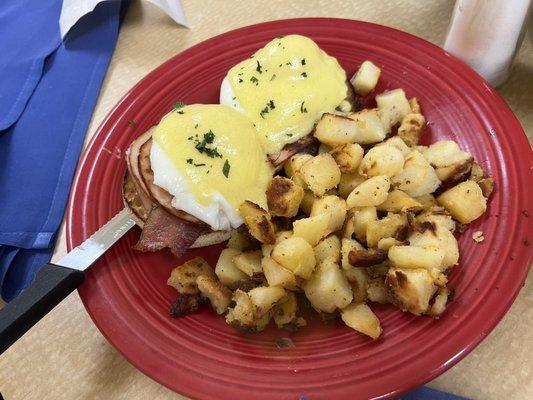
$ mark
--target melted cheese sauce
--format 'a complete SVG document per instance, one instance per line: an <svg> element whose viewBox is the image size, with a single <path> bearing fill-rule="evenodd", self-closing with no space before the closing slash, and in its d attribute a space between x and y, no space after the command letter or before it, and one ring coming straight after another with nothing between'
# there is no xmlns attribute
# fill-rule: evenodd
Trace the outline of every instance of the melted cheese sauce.
<svg viewBox="0 0 533 400"><path fill-rule="evenodd" d="M232 108L219 105L190 105L171 112L161 120L154 133L151 160L155 184L162 187L174 196L173 206L190 214L209 224L215 230L225 230L238 227L243 222L238 212L238 208L246 199L266 208L266 197L265 192L274 172L261 146L257 131L250 120Z"/></svg>
<svg viewBox="0 0 533 400"><path fill-rule="evenodd" d="M221 103L231 106L245 113L254 123L259 131L263 146L268 153L278 153L285 144L293 142L310 133L315 123L323 113L333 111L347 96L345 71L341 68L336 59L328 55L310 39L299 35L291 35L274 39L248 59L243 61L230 69L221 89Z"/></svg>

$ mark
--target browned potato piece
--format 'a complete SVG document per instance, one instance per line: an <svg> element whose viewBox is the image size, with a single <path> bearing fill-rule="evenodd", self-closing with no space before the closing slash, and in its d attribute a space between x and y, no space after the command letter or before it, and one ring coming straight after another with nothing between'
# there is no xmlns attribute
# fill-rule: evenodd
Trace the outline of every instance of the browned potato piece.
<svg viewBox="0 0 533 400"><path fill-rule="evenodd" d="M202 275L197 278L196 282L199 290L204 297L208 298L214 310L219 314L223 314L228 308L231 302L232 298L232 292L226 287L219 282L214 278L210 276L204 276Z"/></svg>
<svg viewBox="0 0 533 400"><path fill-rule="evenodd" d="M422 130L426 122L425 118L422 114L416 113L409 113L403 117L400 127L398 129L398 136L409 146L414 146L418 145L420 138Z"/></svg>
<svg viewBox="0 0 533 400"><path fill-rule="evenodd" d="M390 178L386 176L375 176L363 182L352 191L346 200L348 209L356 207L361 207L376 206L382 203L386 200L391 184Z"/></svg>
<svg viewBox="0 0 533 400"><path fill-rule="evenodd" d="M355 121L349 118L340 115L325 113L317 124L313 135L321 142L333 147L339 146L348 143L355 143L358 131L357 126Z"/></svg>
<svg viewBox="0 0 533 400"><path fill-rule="evenodd" d="M300 172L303 179L313 193L318 196L322 196L329 190L337 186L340 180L341 176L340 170L332 156L328 153L324 153L314 157L313 159L306 162L301 168Z"/></svg>
<svg viewBox="0 0 533 400"><path fill-rule="evenodd" d="M247 275L250 277L258 276L262 273L261 260L262 256L262 252L260 250L256 251L244 252L233 257L233 261L234 265Z"/></svg>
<svg viewBox="0 0 533 400"><path fill-rule="evenodd" d="M379 176L381 175L391 177L401 172L404 164L404 156L400 150L393 146L381 145L383 146L376 146L367 151L359 166L359 174L369 177Z"/></svg>
<svg viewBox="0 0 533 400"><path fill-rule="evenodd" d="M202 257L196 257L173 269L170 276L167 281L167 285L174 287L180 294L195 295L199 294L200 292L196 283L196 278L203 275L205 276L216 277L213 269Z"/></svg>
<svg viewBox="0 0 533 400"><path fill-rule="evenodd" d="M227 247L242 251L249 250L257 247L258 243L249 233L244 227L240 228L232 231L230 237L228 241Z"/></svg>
<svg viewBox="0 0 533 400"><path fill-rule="evenodd" d="M412 150L407 145L401 138L397 136L394 136L390 138L381 143L375 145L375 147L386 146L390 146L394 147L400 151L405 158Z"/></svg>
<svg viewBox="0 0 533 400"><path fill-rule="evenodd" d="M366 177L361 176L357 172L352 174L342 174L338 187L339 194L342 198L346 199L349 195L355 188L366 180Z"/></svg>
<svg viewBox="0 0 533 400"><path fill-rule="evenodd" d="M320 241L314 248L314 252L317 264L319 264L326 259L329 258L333 259L335 262L339 262L341 257L341 241L336 235L330 235Z"/></svg>
<svg viewBox="0 0 533 400"><path fill-rule="evenodd" d="M387 259L387 252L383 250L379 249L354 249L349 252L348 258L349 264L354 267L361 268L365 268L373 266L379 264L383 262Z"/></svg>
<svg viewBox="0 0 533 400"><path fill-rule="evenodd" d="M450 296L450 290L445 287L440 287L437 294L433 300L433 304L431 304L426 314L438 318L444 312Z"/></svg>
<svg viewBox="0 0 533 400"><path fill-rule="evenodd" d="M394 266L400 268L423 268L429 270L440 268L444 259L445 253L442 249L434 246L419 247L418 246L407 246L393 246L389 249L388 256Z"/></svg>
<svg viewBox="0 0 533 400"><path fill-rule="evenodd" d="M389 287L394 299L394 303L400 308L408 311L416 315L420 315L428 310L430 300L437 289L429 272L424 269L405 269L391 268L387 275L386 282Z"/></svg>
<svg viewBox="0 0 533 400"><path fill-rule="evenodd" d="M292 288L296 287L297 282L295 276L292 271L283 267L269 256L265 256L262 260L262 269L268 284L271 286L277 286L287 288Z"/></svg>
<svg viewBox="0 0 533 400"><path fill-rule="evenodd" d="M352 288L353 297L353 301L360 302L366 301L367 297L367 286L368 276L365 269L361 268L350 267L349 269L344 269L343 271L346 277Z"/></svg>
<svg viewBox="0 0 533 400"><path fill-rule="evenodd" d="M437 205L436 199L435 199L433 195L429 194L424 195L420 196L414 198L417 202L421 204L423 209L426 210L432 207Z"/></svg>
<svg viewBox="0 0 533 400"><path fill-rule="evenodd" d="M350 238L343 238L341 241L341 265L344 270L348 270L352 268L352 267L349 261L349 255L352 250L364 250L363 246L355 240Z"/></svg>
<svg viewBox="0 0 533 400"><path fill-rule="evenodd" d="M367 296L369 301L376 302L382 304L386 304L391 303L391 299L386 283L385 285L385 280L383 276L373 277L368 279L367 284Z"/></svg>
<svg viewBox="0 0 533 400"><path fill-rule="evenodd" d="M402 121L405 115L409 114L411 111L411 107L402 88L393 90L387 91L377 95L375 98L378 108L382 114L386 113L391 115L386 119L389 121L382 120L382 122L386 128L391 127Z"/></svg>
<svg viewBox="0 0 533 400"><path fill-rule="evenodd" d="M380 115L376 109L364 109L355 113L349 114L349 118L353 119L356 123L357 132L356 133L354 142L361 144L371 144L379 142L385 139L387 132L382 122Z"/></svg>
<svg viewBox="0 0 533 400"><path fill-rule="evenodd" d="M367 228L368 224L372 222L377 220L377 214L376 207L364 207L356 210L353 218L354 224L354 233L356 238L362 242L366 242Z"/></svg>
<svg viewBox="0 0 533 400"><path fill-rule="evenodd" d="M427 230L423 233L415 232L411 234L408 238L410 245L415 246L424 247L431 246L436 247L444 251L445 255L439 270L444 271L452 267L457 264L459 256L459 250L457 240L451 231L446 228L439 226L438 225L436 231Z"/></svg>
<svg viewBox="0 0 533 400"><path fill-rule="evenodd" d="M303 153L297 153L291 157L286 161L284 165L284 169L286 174L290 179L294 174L299 172L301 167L308 161L314 157L312 155Z"/></svg>
<svg viewBox="0 0 533 400"><path fill-rule="evenodd" d="M376 247L379 241L384 238L393 237L399 240L403 240L407 236L408 228L408 222L406 216L403 214L389 214L388 216L379 220L370 221L367 226L366 235L366 241L369 247Z"/></svg>
<svg viewBox="0 0 533 400"><path fill-rule="evenodd" d="M250 298L247 293L237 288L233 295L233 299L236 303L234 308L229 310L226 316L226 322L234 326L243 328L252 326L254 318L254 309L253 304Z"/></svg>
<svg viewBox="0 0 533 400"><path fill-rule="evenodd" d="M235 289L239 282L249 279L249 277L236 266L233 261L234 258L242 252L238 250L230 248L225 248L221 253L217 262L215 270L216 275L223 284L231 289Z"/></svg>
<svg viewBox="0 0 533 400"><path fill-rule="evenodd" d="M392 178L395 187L402 190L411 196L416 197L432 193L438 188L441 182L438 178L434 169L419 151L414 150L406 157L403 171Z"/></svg>
<svg viewBox="0 0 533 400"><path fill-rule="evenodd" d="M457 162L448 166L440 167L435 170L438 177L441 181L451 183L460 181L466 178L470 173L471 167L473 163L473 158L470 158L464 161Z"/></svg>
<svg viewBox="0 0 533 400"><path fill-rule="evenodd" d="M370 61L366 60L361 65L358 70L353 76L350 81L355 91L358 95L365 96L371 92L376 86L378 82L381 73L381 69L374 64Z"/></svg>
<svg viewBox="0 0 533 400"><path fill-rule="evenodd" d="M421 114L421 108L418 100L416 97L412 97L414 98L409 99L409 103L411 108L411 112L417 114Z"/></svg>
<svg viewBox="0 0 533 400"><path fill-rule="evenodd" d="M278 328L293 328L298 327L299 323L298 323L296 314L298 309L297 299L295 294L291 292L286 292L285 300L278 303L275 307L273 315L274 320Z"/></svg>
<svg viewBox="0 0 533 400"><path fill-rule="evenodd" d="M358 303L354 302L341 311L341 318L349 327L374 339L377 339L381 336L382 330L379 319L365 303Z"/></svg>
<svg viewBox="0 0 533 400"><path fill-rule="evenodd" d="M259 286L249 291L248 295L254 307L254 317L257 318L261 317L272 309L277 302L284 298L286 293L284 289L280 287L268 286Z"/></svg>
<svg viewBox="0 0 533 400"><path fill-rule="evenodd" d="M239 208L239 211L244 220L249 230L250 234L262 243L267 243L271 244L275 242L274 227L271 221L271 215L265 210L258 205L250 201L246 200Z"/></svg>
<svg viewBox="0 0 533 400"><path fill-rule="evenodd" d="M338 147L334 148L330 153L334 159L340 169L341 173L352 173L356 172L359 165L363 157L364 152L362 148L359 144L353 143L348 143Z"/></svg>
<svg viewBox="0 0 533 400"><path fill-rule="evenodd" d="M269 211L272 216L292 217L297 214L300 204L304 195L304 190L290 179L278 176L275 176L272 180L266 192Z"/></svg>
<svg viewBox="0 0 533 400"><path fill-rule="evenodd" d="M477 183L473 181L465 181L449 189L443 193L437 198L437 202L441 205L458 221L463 224L467 224L480 217L485 212L487 205L487 199L484 197L481 189Z"/></svg>
<svg viewBox="0 0 533 400"><path fill-rule="evenodd" d="M416 212L422 210L423 208L422 204L404 192L398 189L396 189L390 192L389 191L387 198L384 202L377 206L377 209L381 211L385 211L397 213L402 212L412 211Z"/></svg>
<svg viewBox="0 0 533 400"><path fill-rule="evenodd" d="M330 224L330 215L326 214L319 214L314 216L297 220L293 222L294 236L297 237L302 238L308 242L313 248L324 237L331 233Z"/></svg>
<svg viewBox="0 0 533 400"><path fill-rule="evenodd" d="M296 275L306 279L310 277L316 265L316 261L312 246L305 240L300 237L293 236L277 244L272 251L272 258L284 267L290 270Z"/></svg>
<svg viewBox="0 0 533 400"><path fill-rule="evenodd" d="M309 216L311 213L312 207L314 202L317 197L310 191L306 190L304 193L302 200L300 204L300 208L305 214Z"/></svg>
<svg viewBox="0 0 533 400"><path fill-rule="evenodd" d="M328 215L329 220L329 224L328 226L330 231L334 232L342 228L347 213L346 204L345 200L339 197L331 195L327 195L317 199L313 204L311 214L311 218L320 214L324 214Z"/></svg>

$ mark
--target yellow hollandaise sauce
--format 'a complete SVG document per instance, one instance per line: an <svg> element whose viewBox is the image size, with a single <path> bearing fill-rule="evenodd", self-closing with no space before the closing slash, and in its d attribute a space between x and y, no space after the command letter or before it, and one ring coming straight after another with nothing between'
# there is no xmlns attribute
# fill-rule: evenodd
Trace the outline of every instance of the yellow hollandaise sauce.
<svg viewBox="0 0 533 400"><path fill-rule="evenodd" d="M156 128L153 139L162 149L193 192L198 204L209 205L215 192L220 193L235 210L247 199L266 208L266 197L265 192L273 174L272 168L261 145L257 131L250 120L244 115L229 107L221 105L196 105L178 107L164 117Z"/></svg>
<svg viewBox="0 0 533 400"><path fill-rule="evenodd" d="M336 59L330 56L320 49L315 42L306 37L298 35L290 35L274 39L248 59L243 61L232 68L228 74L229 83L234 94L234 100L244 111L257 127L265 149L269 153L277 153L286 143L291 143L308 134L323 113L334 110L345 98L347 94L345 72L340 66Z"/></svg>

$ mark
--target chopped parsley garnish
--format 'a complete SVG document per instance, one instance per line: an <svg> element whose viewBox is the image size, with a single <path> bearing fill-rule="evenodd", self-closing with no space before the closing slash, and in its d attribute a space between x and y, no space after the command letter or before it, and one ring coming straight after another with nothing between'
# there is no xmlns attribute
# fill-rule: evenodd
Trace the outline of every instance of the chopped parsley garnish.
<svg viewBox="0 0 533 400"><path fill-rule="evenodd" d="M283 65L284 64L279 64L280 69Z"/></svg>
<svg viewBox="0 0 533 400"><path fill-rule="evenodd" d="M275 79L276 78L276 74L273 74L270 80L271 81Z"/></svg>
<svg viewBox="0 0 533 400"><path fill-rule="evenodd" d="M275 109L275 105L273 100L271 100L267 103L270 108L271 109Z"/></svg>
<svg viewBox="0 0 533 400"><path fill-rule="evenodd" d="M232 100L236 100L236 96L235 95L232 99Z"/></svg>
<svg viewBox="0 0 533 400"><path fill-rule="evenodd" d="M179 101L175 103L173 107L173 110L178 112L180 114L184 114L184 112L185 111L181 110L185 105L185 103L180 101Z"/></svg>
<svg viewBox="0 0 533 400"><path fill-rule="evenodd" d="M194 165L196 167L201 167L207 165L204 163L194 163L193 159L190 158L186 160L187 163L191 165Z"/></svg>
<svg viewBox="0 0 533 400"><path fill-rule="evenodd" d="M199 167L207 165L204 163L197 163L199 164L194 164L195 167Z"/></svg>
<svg viewBox="0 0 533 400"><path fill-rule="evenodd" d="M194 127L194 129L197 129L199 125L197 122Z"/></svg>
<svg viewBox="0 0 533 400"><path fill-rule="evenodd" d="M306 61L304 57L301 61L302 66L303 65L306 65Z"/></svg>
<svg viewBox="0 0 533 400"><path fill-rule="evenodd" d="M250 79L250 80L253 84L254 82L257 87L259 80L254 76L253 75Z"/></svg>
<svg viewBox="0 0 533 400"><path fill-rule="evenodd" d="M242 77L241 79L240 77L238 80L239 83L242 83L243 81Z"/></svg>
<svg viewBox="0 0 533 400"><path fill-rule="evenodd" d="M216 147L212 146L215 136L213 132L210 130L204 134L202 141L196 140L195 148L201 153L205 154L209 157L213 158L217 157L222 158L222 155L218 151Z"/></svg>
<svg viewBox="0 0 533 400"><path fill-rule="evenodd" d="M259 61L257 61L257 64L256 71L261 74L262 72L262 67Z"/></svg>
<svg viewBox="0 0 533 400"><path fill-rule="evenodd" d="M230 170L230 165L227 159L226 159L224 164L223 167L222 171L225 177L228 178Z"/></svg>
<svg viewBox="0 0 533 400"><path fill-rule="evenodd" d="M265 114L269 113L269 110L271 110L275 109L275 104L273 100L270 100L265 107L261 110L260 115L263 119L267 119L265 118Z"/></svg>
<svg viewBox="0 0 533 400"><path fill-rule="evenodd" d="M265 108L260 111L260 116L264 119L266 119L264 115L268 113L269 111L269 107L267 106L269 105L265 106Z"/></svg>
<svg viewBox="0 0 533 400"><path fill-rule="evenodd" d="M286 136L291 137L294 135L291 133L287 133Z"/></svg>
<svg viewBox="0 0 533 400"><path fill-rule="evenodd" d="M286 62L285 65L292 66L292 62L290 61L288 62Z"/></svg>
<svg viewBox="0 0 533 400"><path fill-rule="evenodd" d="M189 164L192 164L193 163L193 159L190 158L185 161Z"/></svg>
<svg viewBox="0 0 533 400"><path fill-rule="evenodd" d="M306 107L304 106L305 102L304 100L301 104L300 109L301 113L306 113L308 112Z"/></svg>
<svg viewBox="0 0 533 400"><path fill-rule="evenodd" d="M301 76L305 78L307 78L307 74L305 71L301 73Z"/></svg>

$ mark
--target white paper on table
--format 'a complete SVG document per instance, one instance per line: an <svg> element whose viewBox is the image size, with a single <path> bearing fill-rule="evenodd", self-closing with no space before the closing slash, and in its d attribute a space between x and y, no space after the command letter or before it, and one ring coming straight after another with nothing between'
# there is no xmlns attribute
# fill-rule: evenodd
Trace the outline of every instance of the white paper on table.
<svg viewBox="0 0 533 400"><path fill-rule="evenodd" d="M63 0L62 8L59 22L60 26L60 33L63 40L68 32L76 23L79 19L88 13L93 11L98 4L104 1L110 1L108 0ZM157 6L170 16L177 24L188 27L187 21L181 4L181 0L147 0ZM114 2L118 0L110 0Z"/></svg>

